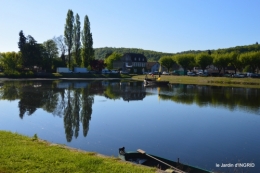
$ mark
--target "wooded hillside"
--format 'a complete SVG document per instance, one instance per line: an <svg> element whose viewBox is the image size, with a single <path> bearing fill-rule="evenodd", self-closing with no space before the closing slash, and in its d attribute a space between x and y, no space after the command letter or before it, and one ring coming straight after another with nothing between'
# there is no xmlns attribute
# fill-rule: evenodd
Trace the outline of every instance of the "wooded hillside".
<svg viewBox="0 0 260 173"><path fill-rule="evenodd" d="M139 49L135 48L117 48L109 47L106 47L102 48L95 48L95 59L104 59L110 55L114 52L121 53L121 54L128 53L139 53L143 54L147 57L148 61L159 61L160 57L163 56L178 54L185 54L189 53L196 54L203 52L207 52L209 50L191 50L175 53L167 53L159 52L148 50ZM260 46L257 42L256 44L240 46L233 47L222 49L210 50L212 53L216 51L220 53L228 53L233 52L242 53L256 51L260 51Z"/></svg>
<svg viewBox="0 0 260 173"><path fill-rule="evenodd" d="M95 51L95 59L104 59L110 55L114 52L122 54L127 53L137 53L144 54L146 58L147 56L148 61L157 61L159 60L161 56L168 55L173 55L173 52L172 54L168 53L156 52L157 51L146 50L134 48L119 48L105 47L103 48L98 48L94 49Z"/></svg>

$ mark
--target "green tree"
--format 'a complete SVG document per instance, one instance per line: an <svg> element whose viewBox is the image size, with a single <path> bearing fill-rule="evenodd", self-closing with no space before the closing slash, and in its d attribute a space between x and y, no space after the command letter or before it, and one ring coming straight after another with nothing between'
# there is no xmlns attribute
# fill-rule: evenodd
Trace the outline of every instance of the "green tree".
<svg viewBox="0 0 260 173"><path fill-rule="evenodd" d="M171 56L163 56L159 59L159 63L166 68L167 68L168 73L169 71L175 63L175 62Z"/></svg>
<svg viewBox="0 0 260 173"><path fill-rule="evenodd" d="M50 39L48 40L44 42L43 41L44 55L44 61L47 62L47 69L50 70L52 69L53 63L53 59L58 57L58 49L56 44L54 40Z"/></svg>
<svg viewBox="0 0 260 173"><path fill-rule="evenodd" d="M42 62L42 48L37 42L31 35L29 35L26 37L24 36L23 31L20 31L19 35L19 39L18 46L20 50L22 57L22 64L24 68L34 69L32 68L35 66L40 66Z"/></svg>
<svg viewBox="0 0 260 173"><path fill-rule="evenodd" d="M251 72L253 72L254 73L259 65L260 63L260 53L258 52L247 52L249 53L244 53L240 55L240 60L245 68L246 65L249 65L251 70Z"/></svg>
<svg viewBox="0 0 260 173"><path fill-rule="evenodd" d="M216 53L214 54L213 55L213 65L218 68L219 74L223 68L223 72L225 75L225 70L228 65L231 61L230 54L228 53Z"/></svg>
<svg viewBox="0 0 260 173"><path fill-rule="evenodd" d="M88 67L90 64L91 60L95 59L94 58L94 53L93 44L92 33L90 31L90 24L88 16L86 15L84 19L84 25L82 33L82 51L81 53L84 66L84 67Z"/></svg>
<svg viewBox="0 0 260 173"><path fill-rule="evenodd" d="M27 63L26 63L29 68L33 69L34 66L41 66L42 62L42 52L43 50L40 44L37 43L37 42L32 36L28 35L27 38L28 41L27 46L28 46L27 49L27 53L26 51L27 56L28 60L27 58Z"/></svg>
<svg viewBox="0 0 260 173"><path fill-rule="evenodd" d="M59 49L60 53L60 57L63 63L61 66L62 68L62 66L66 66L65 54L67 50L67 47L64 41L64 37L61 35L57 37L54 37L53 40L54 40L56 44Z"/></svg>
<svg viewBox="0 0 260 173"><path fill-rule="evenodd" d="M20 71L21 65L21 53L11 52L8 52L0 54L0 63L3 68L5 74L9 75L12 74L18 73L19 69Z"/></svg>
<svg viewBox="0 0 260 173"><path fill-rule="evenodd" d="M67 44L68 52L68 65L70 69L71 66L71 50L73 46L73 29L74 19L73 12L72 10L68 10L67 15L65 27L64 32L64 39L66 46Z"/></svg>
<svg viewBox="0 0 260 173"><path fill-rule="evenodd" d="M195 60L196 64L200 66L203 71L203 73L206 68L208 66L212 64L213 60L212 56L206 53L202 53L198 54L195 58Z"/></svg>
<svg viewBox="0 0 260 173"><path fill-rule="evenodd" d="M115 52L114 52L106 58L104 62L105 62L107 68L109 69L113 69L113 62L117 60L120 60L121 59L123 55L119 53Z"/></svg>
<svg viewBox="0 0 260 173"><path fill-rule="evenodd" d="M173 57L174 58L178 65L183 66L181 67L185 70L183 71L187 71L187 69L191 70L195 65L195 54L180 54Z"/></svg>
<svg viewBox="0 0 260 173"><path fill-rule="evenodd" d="M21 53L23 53L27 40L27 39L24 35L23 31L21 30L19 33L19 37L18 48L19 48Z"/></svg>
<svg viewBox="0 0 260 173"><path fill-rule="evenodd" d="M74 42L73 45L74 59L77 66L81 66L81 65L82 60L81 62L80 50L81 44L80 39L81 35L80 26L81 22L80 24L80 18L78 14L76 14L74 27L73 42Z"/></svg>
<svg viewBox="0 0 260 173"><path fill-rule="evenodd" d="M237 52L231 52L230 54L229 52L230 59L230 63L235 69L235 74L237 70L242 70L242 65L243 67L241 60L240 62L240 58L238 57L241 55Z"/></svg>

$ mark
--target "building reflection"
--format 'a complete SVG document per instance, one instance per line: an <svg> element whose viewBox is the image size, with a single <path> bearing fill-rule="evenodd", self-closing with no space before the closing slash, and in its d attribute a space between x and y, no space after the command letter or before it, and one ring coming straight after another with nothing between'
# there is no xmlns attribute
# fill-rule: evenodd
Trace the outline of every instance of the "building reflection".
<svg viewBox="0 0 260 173"><path fill-rule="evenodd" d="M187 104L196 104L200 106L204 106L223 107L232 110L239 109L251 112L260 115L260 89L224 87L210 86L188 85L177 84L170 87L150 88L145 88L142 82L124 81L126 82L114 81L73 81L65 80L63 81L5 81L1 83L0 90L0 100L18 100L19 116L22 120L25 115L32 116L37 109L41 109L52 114L53 116L57 116L63 118L64 124L64 129L66 136L68 142L72 141L73 137L77 138L81 132L86 137L88 133L92 112L92 107L94 103L94 99L96 95L105 97L108 99L121 100L129 102L134 101L143 101L144 98L156 93L161 101L166 100L178 103Z"/></svg>
<svg viewBox="0 0 260 173"><path fill-rule="evenodd" d="M143 100L145 98L146 94L146 92L143 84L139 82L120 82L120 90L122 97L124 101L134 101Z"/></svg>

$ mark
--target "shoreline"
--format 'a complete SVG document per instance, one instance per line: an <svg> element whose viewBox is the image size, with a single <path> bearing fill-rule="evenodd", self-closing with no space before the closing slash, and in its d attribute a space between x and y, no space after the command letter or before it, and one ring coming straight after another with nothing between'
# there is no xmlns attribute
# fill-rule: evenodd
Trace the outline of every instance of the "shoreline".
<svg viewBox="0 0 260 173"><path fill-rule="evenodd" d="M2 164L0 166L0 172L68 172L111 172L118 173L131 171L141 173L141 172L154 173L163 173L163 171L153 168L124 161L116 157L107 156L99 153L82 150L75 148L69 147L65 145L53 143L45 140L39 139L36 134L32 137L9 131L0 130L0 136L2 140L0 142L0 146L1 155L0 160Z"/></svg>
<svg viewBox="0 0 260 173"><path fill-rule="evenodd" d="M217 77L203 77L197 76L193 77L187 76L179 76L165 75L161 75L160 79L163 80L170 81L168 82L172 85L177 84L184 84L214 86L230 87L251 88L256 88L260 89L260 79L258 78L239 78ZM0 82L3 81L37 81L44 80L48 81L63 80L76 80L80 81L103 80L120 80L139 81L143 81L145 77L145 75L134 75L136 76L122 77L101 77L97 76L93 77L60 77L50 78L46 77L40 78L35 77L29 78L0 78Z"/></svg>

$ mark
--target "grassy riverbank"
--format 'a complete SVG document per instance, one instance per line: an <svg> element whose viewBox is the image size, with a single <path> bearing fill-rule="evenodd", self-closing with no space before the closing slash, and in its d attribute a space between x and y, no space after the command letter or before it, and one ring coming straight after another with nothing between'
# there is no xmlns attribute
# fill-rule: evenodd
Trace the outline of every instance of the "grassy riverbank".
<svg viewBox="0 0 260 173"><path fill-rule="evenodd" d="M260 88L260 79L258 78L241 78L221 77L213 77L189 76L181 76L165 75L161 75L160 80L166 80L173 84L175 83L188 84L207 85L222 86L239 87L256 88ZM132 79L135 80L140 80L140 81L144 80L145 76L146 75L139 75L137 76L133 76ZM148 77L151 78L150 74Z"/></svg>
<svg viewBox="0 0 260 173"><path fill-rule="evenodd" d="M0 169L0 173L25 172L49 172L47 173L56 172L68 173L77 172L85 172L98 173L102 172L111 173L151 173L155 173L156 169L140 166L125 162L119 160L118 158L101 156L95 153L85 152L79 151L75 149L67 148L63 146L59 145L54 145L49 143L45 141L38 140L36 135L31 138L10 132L0 131Z"/></svg>

